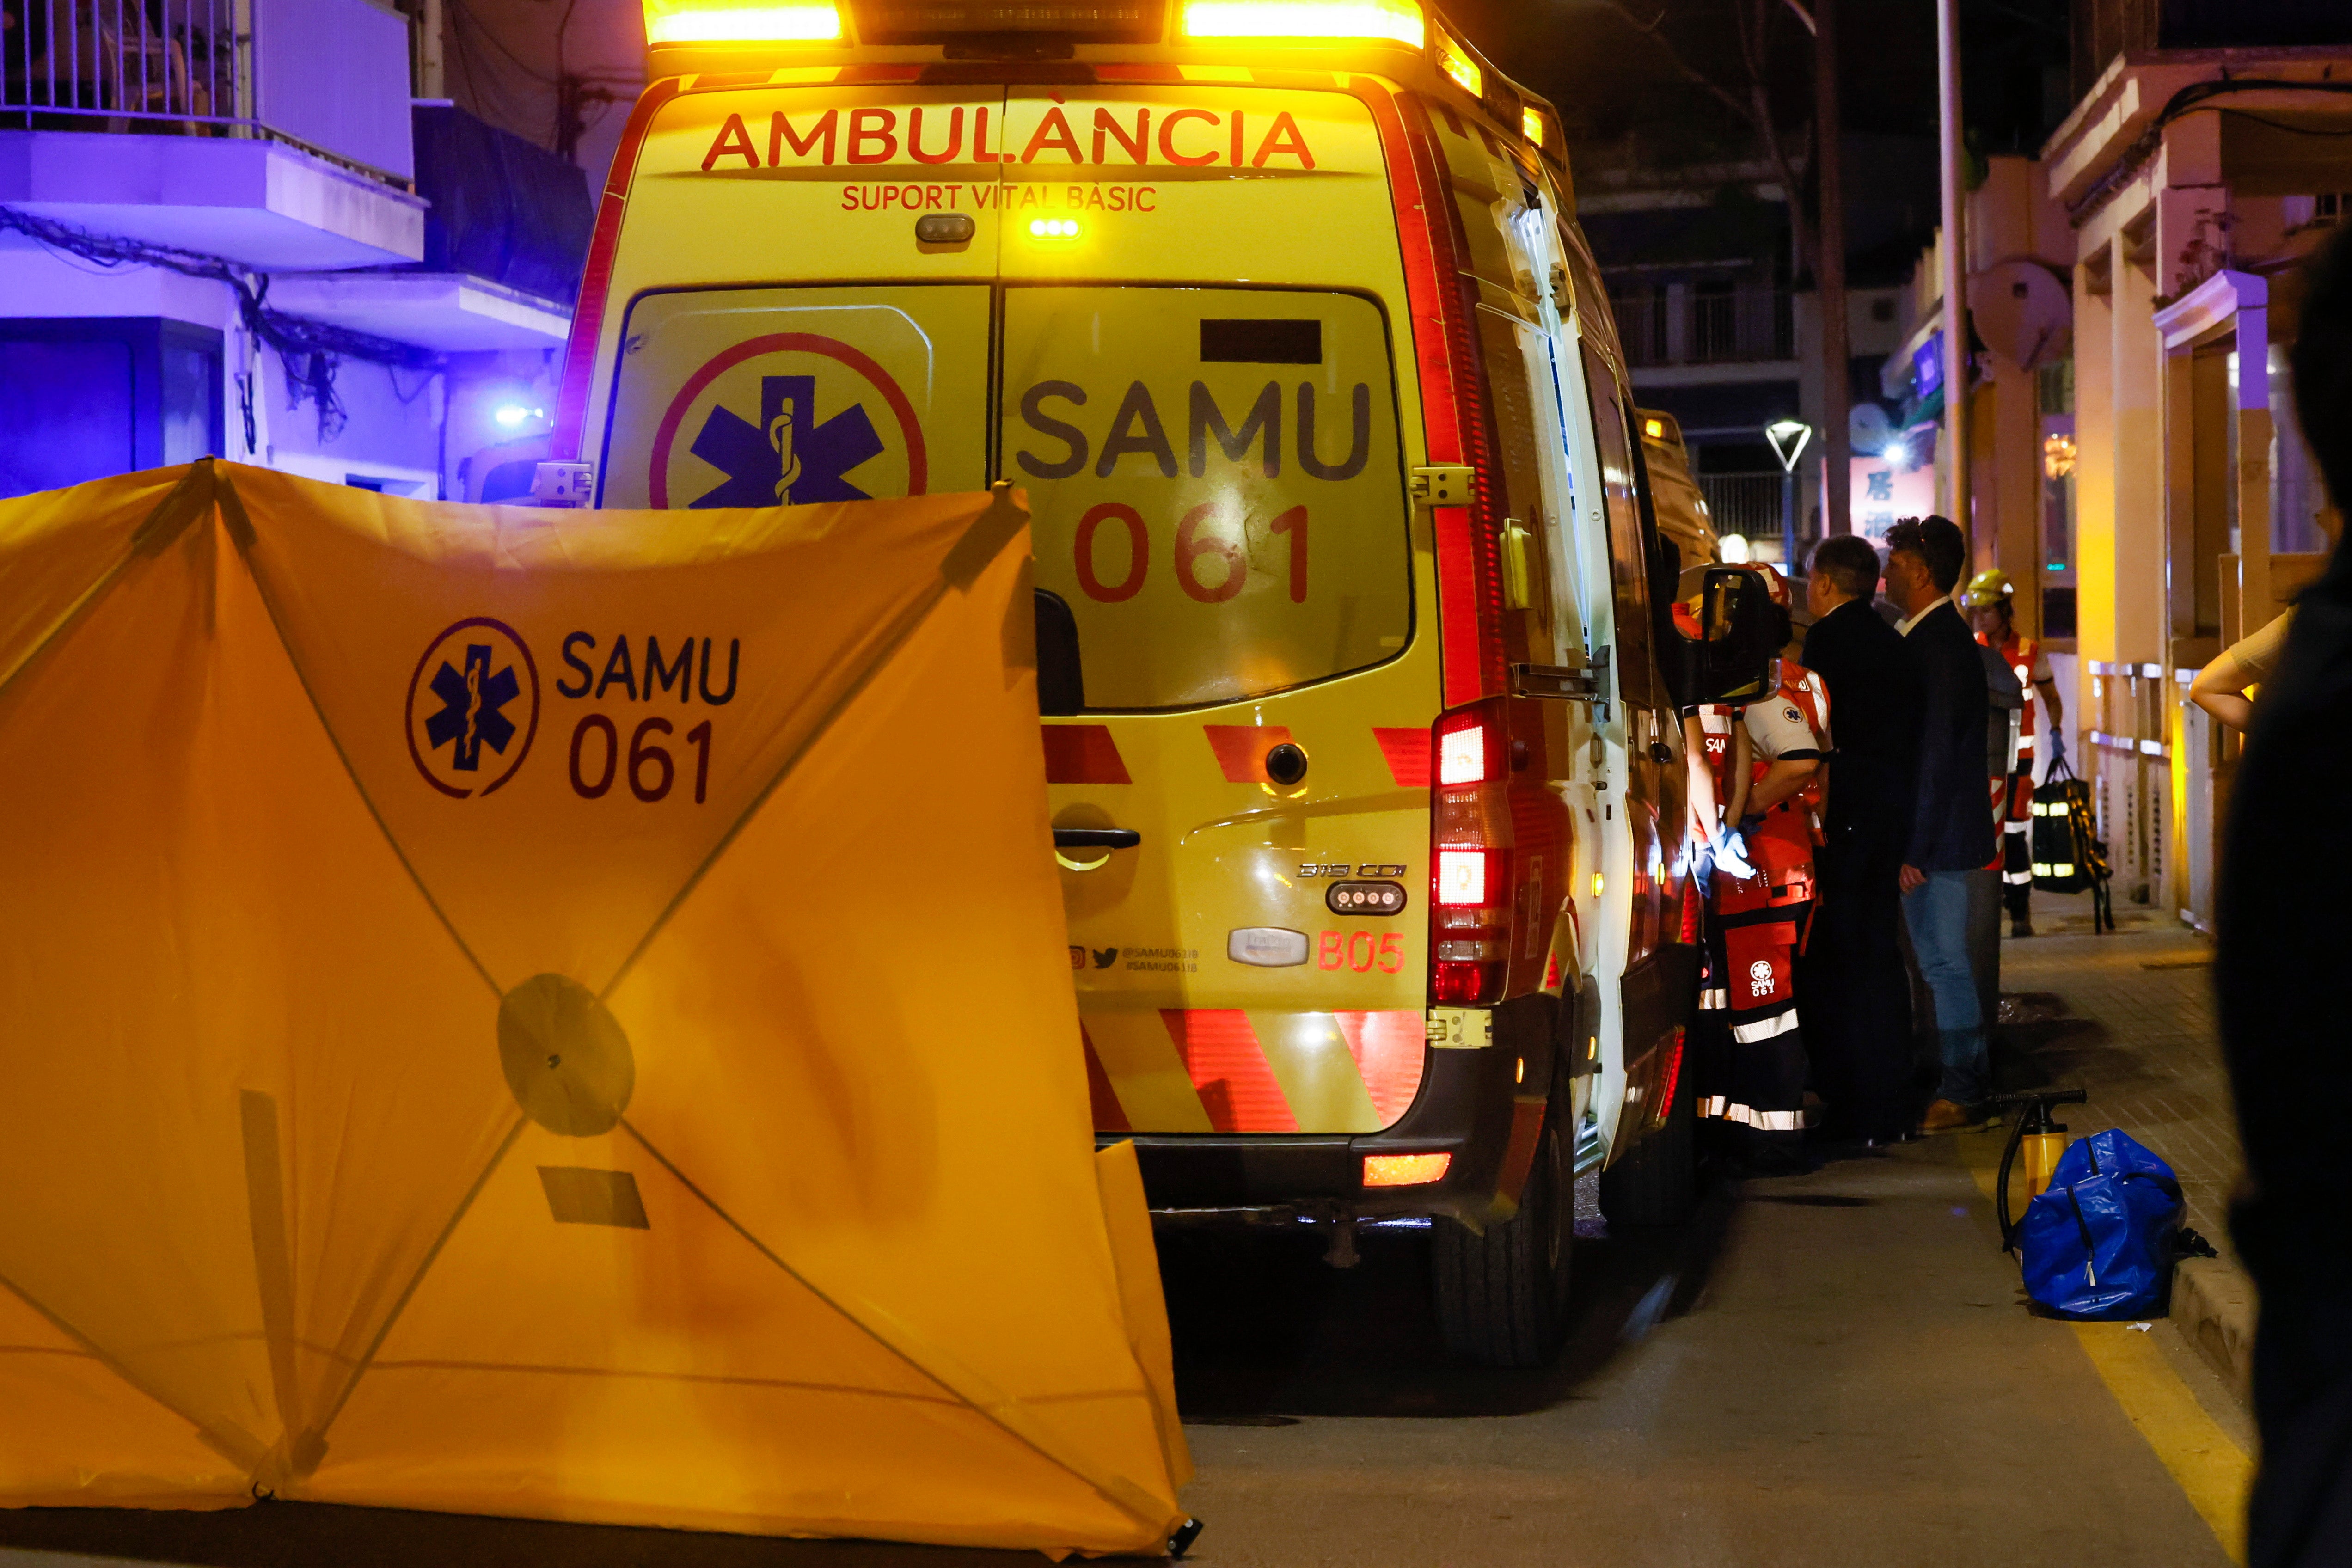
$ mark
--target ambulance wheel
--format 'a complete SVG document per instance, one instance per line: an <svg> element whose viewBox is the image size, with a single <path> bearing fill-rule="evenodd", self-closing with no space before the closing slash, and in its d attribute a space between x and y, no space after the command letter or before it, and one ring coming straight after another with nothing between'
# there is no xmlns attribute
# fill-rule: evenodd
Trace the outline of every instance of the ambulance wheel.
<svg viewBox="0 0 2352 1568"><path fill-rule="evenodd" d="M1452 1219L1438 1219L1433 1230L1433 1262L1435 1306L1445 1346L1454 1355L1484 1365L1523 1368L1548 1365L1557 1352L1566 1331L1575 1212L1571 1141L1561 1132L1561 1117L1549 1114L1517 1215L1507 1223L1487 1225L1482 1236Z"/></svg>
<svg viewBox="0 0 2352 1568"><path fill-rule="evenodd" d="M1664 1123L1642 1137L1630 1151L1601 1171L1598 1197L1603 1216L1612 1226L1673 1226L1687 1222L1696 1205L1697 1193L1696 1105L1690 1072L1677 1072L1676 1099Z"/></svg>

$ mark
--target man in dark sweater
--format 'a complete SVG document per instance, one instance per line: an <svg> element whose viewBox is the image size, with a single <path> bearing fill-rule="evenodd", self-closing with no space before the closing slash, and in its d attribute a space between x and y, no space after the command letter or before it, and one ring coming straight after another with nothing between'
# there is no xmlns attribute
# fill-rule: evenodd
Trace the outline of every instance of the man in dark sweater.
<svg viewBox="0 0 2352 1568"><path fill-rule="evenodd" d="M1816 618L1806 638L1801 663L1821 675L1829 690L1832 751L1823 847L1816 860L1821 893L1800 974L1801 1014L1826 1117L1819 1133L1827 1142L1891 1142L1911 1131L1917 1108L1907 1086L1912 1021L1908 980L1898 943L1899 875L1912 824L1922 689L1916 660L1905 641L1873 608L1881 570L1877 553L1864 537L1846 535L1825 540L1813 553L1808 584L1809 607Z"/></svg>
<svg viewBox="0 0 2352 1568"><path fill-rule="evenodd" d="M1897 628L1916 654L1923 682L1919 753L1909 833L1900 871L1906 922L1924 977L1933 994L1942 1063L1941 1085L1921 1125L1924 1131L1947 1131L1971 1125L1990 1089L1986 1021L1978 994L1969 941L1969 877L1991 862L1997 843L1985 769L1989 694L1978 645L1951 598L1966 560L1965 540L1954 522L1933 516L1899 521L1888 533L1887 596L1904 614Z"/></svg>
<svg viewBox="0 0 2352 1568"><path fill-rule="evenodd" d="M2252 1390L2262 1449L2249 1520L2247 1559L2252 1568L2352 1563L2352 1230L2347 1230L2344 1113L2352 1098L2352 1049L2347 1049L2344 972L2352 946L2352 906L2335 883L2332 845L2352 779L2352 555L2339 541L2326 574L2301 595L2278 671L2263 681L2232 793L2219 902L2215 981L2246 1166L2231 1232L2260 1291ZM2352 237L2339 237L2307 273L2293 361L2294 413L2337 508L2352 508Z"/></svg>

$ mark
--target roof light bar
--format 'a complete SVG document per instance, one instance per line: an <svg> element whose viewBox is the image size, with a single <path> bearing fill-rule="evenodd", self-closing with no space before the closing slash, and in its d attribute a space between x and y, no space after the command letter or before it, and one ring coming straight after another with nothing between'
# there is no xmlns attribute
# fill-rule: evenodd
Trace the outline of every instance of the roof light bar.
<svg viewBox="0 0 2352 1568"><path fill-rule="evenodd" d="M860 43L867 45L954 43L977 33L1005 35L1050 33L1069 43L1158 43L1165 30L1163 0L845 0Z"/></svg>
<svg viewBox="0 0 2352 1568"><path fill-rule="evenodd" d="M1541 147L1545 141L1545 124L1543 115L1535 109L1523 107L1521 112L1521 124L1522 133L1528 141Z"/></svg>
<svg viewBox="0 0 2352 1568"><path fill-rule="evenodd" d="M1388 39L1417 48L1425 47L1428 27L1420 0L1183 0L1180 33L1187 38L1288 37L1324 39Z"/></svg>
<svg viewBox="0 0 2352 1568"><path fill-rule="evenodd" d="M647 39L651 44L762 42L827 42L843 38L842 16L835 0L644 0Z"/></svg>

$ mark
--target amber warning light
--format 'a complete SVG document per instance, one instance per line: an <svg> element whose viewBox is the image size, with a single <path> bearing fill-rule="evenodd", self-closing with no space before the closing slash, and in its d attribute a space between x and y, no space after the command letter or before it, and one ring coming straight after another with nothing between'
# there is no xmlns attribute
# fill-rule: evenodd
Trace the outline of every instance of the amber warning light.
<svg viewBox="0 0 2352 1568"><path fill-rule="evenodd" d="M900 0L644 0L647 37L653 44L845 42L879 45L949 42L974 33L1053 33L1078 42L1152 43L1160 37L1162 7L1145 0L1118 4L1045 0L1016 5L971 0L907 4ZM1180 39L1386 40L1422 49L1428 40L1428 24L1420 0L1176 0ZM1475 79L1476 67L1456 49L1445 67L1455 80Z"/></svg>
<svg viewBox="0 0 2352 1568"><path fill-rule="evenodd" d="M1426 1184L1441 1180L1450 1168L1451 1152L1432 1152L1405 1154L1371 1154L1364 1156L1363 1185L1368 1188L1406 1186Z"/></svg>
<svg viewBox="0 0 2352 1568"><path fill-rule="evenodd" d="M752 42L829 42L844 37L840 13L834 0L767 0L754 5L735 0L644 0L647 39L652 44Z"/></svg>
<svg viewBox="0 0 2352 1568"><path fill-rule="evenodd" d="M1423 9L1416 0L1183 0L1180 30L1188 38L1252 37L1334 39L1383 39L1424 47L1427 27Z"/></svg>

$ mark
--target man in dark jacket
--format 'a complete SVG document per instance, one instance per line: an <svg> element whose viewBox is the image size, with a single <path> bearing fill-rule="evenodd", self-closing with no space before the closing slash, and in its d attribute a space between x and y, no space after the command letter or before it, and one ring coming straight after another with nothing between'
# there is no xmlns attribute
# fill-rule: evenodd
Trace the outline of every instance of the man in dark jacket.
<svg viewBox="0 0 2352 1568"><path fill-rule="evenodd" d="M1969 942L1969 876L1989 865L1997 843L1985 772L1989 694L1978 645L1951 598L1966 560L1966 542L1956 525L1942 517L1901 520L1889 532L1886 579L1889 598L1905 615L1897 627L1917 656L1923 691L1918 763L1907 844L1900 871L1906 922L1924 977L1934 995L1942 1064L1941 1084L1921 1126L1927 1132L1969 1126L1990 1089L1985 1018L1980 1005Z"/></svg>
<svg viewBox="0 0 2352 1568"><path fill-rule="evenodd" d="M1898 942L1899 875L1912 821L1921 693L1916 663L1904 640L1873 608L1880 574L1880 559L1867 540L1848 534L1825 540L1813 553L1808 585L1809 606L1816 619L1806 638L1801 663L1821 675L1830 692L1831 754L1824 845L1816 860L1821 893L1798 984L1804 1030L1827 1116L1820 1133L1826 1141L1890 1142L1910 1131L1916 1109L1907 1085L1912 1022L1908 981Z"/></svg>
<svg viewBox="0 0 2352 1568"><path fill-rule="evenodd" d="M2231 1229L2260 1292L2252 1388L2262 1453L2247 1529L2249 1568L2352 1563L2352 1230L2347 1230L2344 1114L2352 1099L2352 1049L2347 1049L2343 971L2352 948L2352 904L2338 895L2330 852L2352 774L2352 553L2338 542L2326 574L2301 595L2278 672L2264 682L2232 791L2219 902L2215 984L2247 1170ZM2292 360L2295 414L2338 508L2352 507L2352 240L2341 237L2309 271Z"/></svg>

